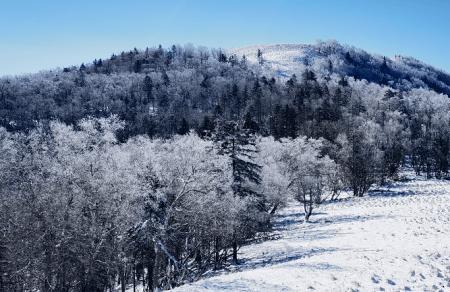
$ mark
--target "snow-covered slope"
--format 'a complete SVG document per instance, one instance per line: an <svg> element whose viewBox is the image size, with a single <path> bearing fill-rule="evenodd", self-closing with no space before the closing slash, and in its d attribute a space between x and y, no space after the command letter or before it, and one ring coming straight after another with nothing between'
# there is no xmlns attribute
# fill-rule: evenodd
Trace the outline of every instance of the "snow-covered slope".
<svg viewBox="0 0 450 292"><path fill-rule="evenodd" d="M257 63L257 51L260 50L263 54L264 64L263 69L275 72L279 76L290 77L290 75L304 71L306 67L307 60L312 58L314 55L314 49L311 45L293 44L282 44L276 45L253 46L230 50L230 54L235 54L240 57L245 55L247 59L250 63Z"/></svg>
<svg viewBox="0 0 450 292"><path fill-rule="evenodd" d="M229 50L228 54L234 54L238 57L245 55L250 64L257 64L257 52L261 49L263 60L263 66L253 66L253 70L263 75L281 77L289 77L293 74L299 75L307 68L313 71L320 76L326 76L334 73L359 79L365 79L371 82L391 86L397 89L406 90L423 87L432 89L439 93L450 95L450 75L438 69L410 57L396 56L391 57L372 54L357 48L341 44L335 41L319 42L313 45L299 44L259 45Z"/></svg>
<svg viewBox="0 0 450 292"><path fill-rule="evenodd" d="M351 198L321 206L312 218L313 223L303 224L302 208L294 203L277 216L271 240L243 247L240 251L240 257L244 262L234 270L187 285L179 287L175 291L306 291L310 290L323 291L450 291L450 181L416 179L392 185L387 189L372 191L369 196L361 198Z"/></svg>

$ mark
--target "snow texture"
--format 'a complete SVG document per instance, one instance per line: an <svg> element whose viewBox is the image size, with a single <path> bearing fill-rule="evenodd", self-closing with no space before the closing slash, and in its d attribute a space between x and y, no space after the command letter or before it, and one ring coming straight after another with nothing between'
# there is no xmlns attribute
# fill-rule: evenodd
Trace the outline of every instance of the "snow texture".
<svg viewBox="0 0 450 292"><path fill-rule="evenodd" d="M240 251L241 264L217 275L174 289L179 292L184 291L335 291L450 291L450 181L428 180L415 176L409 172L404 172L405 180L370 192L368 196L360 198L346 198L339 201L321 205L312 216L311 223L303 223L303 209L296 203L292 203L277 215L274 221L274 229L268 240L244 246Z"/></svg>
<svg viewBox="0 0 450 292"><path fill-rule="evenodd" d="M230 54L235 54L241 58L244 54L251 63L257 63L257 58L256 56L259 48L263 53L264 65L261 69L266 73L280 77L289 77L294 73L299 73L305 71L307 60L315 56L313 47L309 45L297 44L282 44L278 45L252 46L230 50Z"/></svg>

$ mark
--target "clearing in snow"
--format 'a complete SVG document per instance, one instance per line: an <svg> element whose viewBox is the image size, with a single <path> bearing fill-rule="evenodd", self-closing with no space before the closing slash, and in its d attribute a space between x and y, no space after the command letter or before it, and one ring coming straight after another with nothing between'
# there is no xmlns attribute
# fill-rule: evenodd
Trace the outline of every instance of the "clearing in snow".
<svg viewBox="0 0 450 292"><path fill-rule="evenodd" d="M274 222L274 230L270 236L271 240L245 246L240 251L241 264L226 272L194 283L178 287L175 291L306 291L310 290L325 291L450 291L450 181L426 180L408 173L404 182L398 182L371 192L368 196L361 198L349 198L336 202L324 204L315 210L310 223L303 224L303 210L298 204L292 203L277 216Z"/></svg>

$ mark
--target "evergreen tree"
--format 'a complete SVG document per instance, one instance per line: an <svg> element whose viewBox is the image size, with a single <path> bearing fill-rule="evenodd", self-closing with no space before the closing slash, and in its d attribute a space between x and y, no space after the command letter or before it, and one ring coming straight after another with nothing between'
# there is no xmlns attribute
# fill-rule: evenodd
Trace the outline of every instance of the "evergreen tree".
<svg viewBox="0 0 450 292"><path fill-rule="evenodd" d="M153 88L153 83L151 78L149 77L151 76L146 75L144 79L143 86L143 88L146 94L146 103L152 103L152 109L154 110L155 105L154 102L154 97L152 92Z"/></svg>
<svg viewBox="0 0 450 292"><path fill-rule="evenodd" d="M262 95L263 95L261 86L258 79L256 79L253 88L253 96L254 102L253 104L255 115L257 119L258 124L261 125L262 121L263 110L262 107Z"/></svg>
<svg viewBox="0 0 450 292"><path fill-rule="evenodd" d="M142 61L140 60L136 60L134 63L133 67L133 71L136 73L140 73L142 70Z"/></svg>
<svg viewBox="0 0 450 292"><path fill-rule="evenodd" d="M283 117L281 105L277 104L274 109L270 119L270 132L273 137L277 140L283 137L285 137L285 133L283 125Z"/></svg>
<svg viewBox="0 0 450 292"><path fill-rule="evenodd" d="M247 59L245 55L243 55L240 62L240 65L242 69L247 69Z"/></svg>
<svg viewBox="0 0 450 292"><path fill-rule="evenodd" d="M213 120L208 116L204 116L203 120L199 128L198 127L198 132L199 136L204 137L211 137L215 128L215 126Z"/></svg>
<svg viewBox="0 0 450 292"><path fill-rule="evenodd" d="M167 108L169 105L169 101L168 97L167 92L161 92L160 96L159 97L158 103L159 107L163 108Z"/></svg>
<svg viewBox="0 0 450 292"><path fill-rule="evenodd" d="M241 115L241 111L242 105L238 87L236 83L234 83L232 87L230 95L231 99L232 106L231 108L233 112L233 114L232 116L237 119L240 119Z"/></svg>
<svg viewBox="0 0 450 292"><path fill-rule="evenodd" d="M383 57L383 61L381 67L380 66L380 71L383 73L388 73L389 71L389 66L388 68L386 57Z"/></svg>
<svg viewBox="0 0 450 292"><path fill-rule="evenodd" d="M180 135L184 135L188 133L189 133L189 125L185 118L183 118L181 122L180 126L177 131L178 134Z"/></svg>
<svg viewBox="0 0 450 292"><path fill-rule="evenodd" d="M284 134L283 132L284 137L296 138L297 136L297 121L296 123L297 115L295 109L291 107L288 105L285 106L284 117L284 126L283 124Z"/></svg>
<svg viewBox="0 0 450 292"><path fill-rule="evenodd" d="M219 154L225 155L229 157L231 161L232 175L232 188L234 195L243 198L249 198L254 204L248 206L247 212L251 212L256 209L257 210L264 211L265 206L262 198L255 188L255 186L261 184L260 170L261 172L261 166L254 162L255 156L258 151L256 144L256 140L250 129L246 129L236 122L230 121L222 121L216 129L214 139L219 145ZM240 238L246 238L245 234L250 230L236 230L233 240L233 262L237 264L237 251ZM251 225L246 227L251 229Z"/></svg>
<svg viewBox="0 0 450 292"><path fill-rule="evenodd" d="M218 61L222 63L226 63L228 60L228 59L225 53L221 51L220 51L218 55Z"/></svg>
<svg viewBox="0 0 450 292"><path fill-rule="evenodd" d="M162 71L162 73L161 77L164 85L167 86L170 84L170 80L169 76L168 76L166 71Z"/></svg>
<svg viewBox="0 0 450 292"><path fill-rule="evenodd" d="M288 91L290 91L294 89L297 83L297 78L295 74L293 74L290 79L289 78L287 82L286 80L286 84Z"/></svg>
<svg viewBox="0 0 450 292"><path fill-rule="evenodd" d="M257 55L258 62L261 66L264 62L263 57L263 54L261 50L259 49L258 48Z"/></svg>
<svg viewBox="0 0 450 292"><path fill-rule="evenodd" d="M244 121L243 128L250 131L253 134L257 133L259 131L259 127L258 125L253 119L250 112L247 112L244 118Z"/></svg>

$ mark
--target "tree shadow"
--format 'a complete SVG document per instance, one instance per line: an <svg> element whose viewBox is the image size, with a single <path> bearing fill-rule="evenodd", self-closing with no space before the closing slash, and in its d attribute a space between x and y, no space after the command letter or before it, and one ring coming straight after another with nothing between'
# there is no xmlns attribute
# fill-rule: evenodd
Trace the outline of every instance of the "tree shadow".
<svg viewBox="0 0 450 292"><path fill-rule="evenodd" d="M328 225L332 225L345 223L358 222L364 222L377 219L383 218L385 216L377 215L333 215L335 216L330 216L325 219L317 221L316 224Z"/></svg>
<svg viewBox="0 0 450 292"><path fill-rule="evenodd" d="M398 197L413 196L418 195L418 194L410 190L395 190L395 186L391 188L385 189L378 189L370 190L367 195L369 197Z"/></svg>
<svg viewBox="0 0 450 292"><path fill-rule="evenodd" d="M304 224L304 213L300 212L284 216L279 216L283 219L279 219L272 223L272 231L281 231L286 230L291 227L291 225L299 224L299 227L304 228L308 226L313 226L319 224L321 225L326 224L336 224L352 222L361 222L378 219L382 217L378 215L367 216L353 215L355 216L345 215L337 215L329 216L325 219L316 220L314 216L321 215L328 215L328 213L321 212L313 213L311 216L312 219L306 224Z"/></svg>
<svg viewBox="0 0 450 292"><path fill-rule="evenodd" d="M207 277L215 276L235 272L241 272L266 267L284 264L291 264L299 268L304 268L322 270L340 270L344 267L333 265L325 262L313 263L306 263L298 260L326 254L332 254L343 251L350 250L342 247L307 247L295 244L295 242L311 242L342 236L346 234L338 225L343 223L360 222L379 219L385 217L378 215L330 215L329 213L321 212L313 213L311 222L304 224L304 213L297 210L292 211L275 215L273 220L271 232L260 236L257 242L254 241L247 243L252 245L252 251L248 254L244 253L238 265L225 265L222 270L210 273ZM315 219L316 215L323 215L321 218Z"/></svg>
<svg viewBox="0 0 450 292"><path fill-rule="evenodd" d="M272 266L291 262L296 261L303 258L311 257L323 254L334 253L338 251L342 251L345 249L333 248L313 248L308 250L304 249L292 252L288 254L282 252L265 257L256 260L253 258L245 258L241 259L240 264L234 267L233 271L240 272L242 271L256 269L268 266ZM299 265L306 265L303 263L299 263ZM333 268L337 269L340 267L335 267Z"/></svg>

